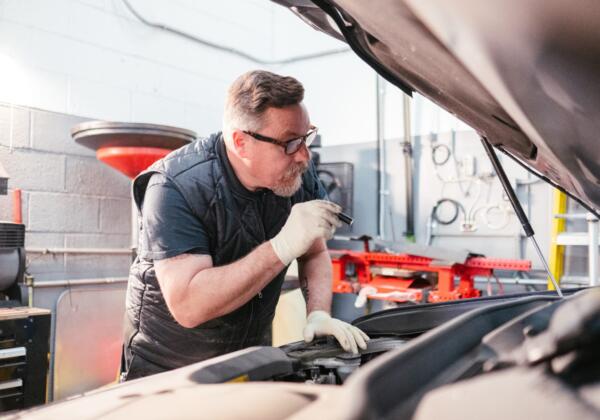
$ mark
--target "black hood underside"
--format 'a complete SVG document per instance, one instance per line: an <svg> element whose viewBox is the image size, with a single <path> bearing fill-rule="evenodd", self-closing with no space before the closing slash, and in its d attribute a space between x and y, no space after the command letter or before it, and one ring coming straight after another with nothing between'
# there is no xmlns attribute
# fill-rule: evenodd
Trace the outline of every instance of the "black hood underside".
<svg viewBox="0 0 600 420"><path fill-rule="evenodd" d="M314 27L348 43L355 52L381 75L407 93L418 92L464 121L495 146L544 179L565 192L596 214L600 214L600 149L598 137L600 130L600 2L592 0L508 0L501 2L422 0L379 0L375 3L356 0L274 0L293 11Z"/></svg>

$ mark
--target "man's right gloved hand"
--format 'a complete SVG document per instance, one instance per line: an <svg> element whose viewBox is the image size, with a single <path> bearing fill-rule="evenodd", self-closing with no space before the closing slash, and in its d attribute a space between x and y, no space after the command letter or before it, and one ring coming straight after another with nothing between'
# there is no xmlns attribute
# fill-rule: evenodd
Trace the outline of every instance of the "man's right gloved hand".
<svg viewBox="0 0 600 420"><path fill-rule="evenodd" d="M341 207L334 203L322 200L313 200L308 202L298 203L292 207L290 215L282 229L275 237L270 240L272 246L276 254L284 265L288 265L295 259L303 255L310 247L316 239L321 238L326 240L332 238L336 228L342 226L336 214L341 212Z"/></svg>

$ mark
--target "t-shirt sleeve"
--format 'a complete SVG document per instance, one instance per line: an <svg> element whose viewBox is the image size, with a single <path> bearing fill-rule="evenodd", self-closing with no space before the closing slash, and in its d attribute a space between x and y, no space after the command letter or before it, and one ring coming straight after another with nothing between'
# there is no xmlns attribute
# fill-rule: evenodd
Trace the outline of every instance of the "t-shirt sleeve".
<svg viewBox="0 0 600 420"><path fill-rule="evenodd" d="M147 187L141 209L142 217L142 227L139 253L140 258L158 260L173 257L184 253L203 254L210 254L209 243L207 232L201 220L196 217L179 191L173 183L161 174L154 174L150 180Z"/></svg>

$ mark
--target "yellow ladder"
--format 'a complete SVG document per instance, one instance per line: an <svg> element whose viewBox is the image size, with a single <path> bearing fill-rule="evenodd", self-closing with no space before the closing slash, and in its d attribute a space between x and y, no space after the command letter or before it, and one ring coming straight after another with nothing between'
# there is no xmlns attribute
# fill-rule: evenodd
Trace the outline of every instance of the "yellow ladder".
<svg viewBox="0 0 600 420"><path fill-rule="evenodd" d="M563 275L564 269L564 245L559 245L557 242L557 238L559 234L565 231L565 226L566 222L564 218L553 217L558 214L565 214L567 209L567 195L557 189L554 189L553 194L553 202L551 232L549 263L549 267L554 277L559 284ZM548 276L547 285L548 290L554 290L554 286Z"/></svg>

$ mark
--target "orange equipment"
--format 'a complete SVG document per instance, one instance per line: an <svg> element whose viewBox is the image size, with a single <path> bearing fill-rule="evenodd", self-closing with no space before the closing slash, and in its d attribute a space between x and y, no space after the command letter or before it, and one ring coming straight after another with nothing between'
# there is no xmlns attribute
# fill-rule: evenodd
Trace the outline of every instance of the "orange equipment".
<svg viewBox="0 0 600 420"><path fill-rule="evenodd" d="M99 160L116 169L127 176L132 179L155 162L170 153L172 149L152 147L136 147L102 147L97 149L96 153Z"/></svg>
<svg viewBox="0 0 600 420"><path fill-rule="evenodd" d="M360 293L361 289L369 290L365 297L398 302L412 301L417 302L437 302L477 297L481 296L481 291L474 287L474 276L492 277L494 269L529 271L531 267L531 261L525 260L497 259L478 257L469 257L462 263L445 263L431 258L405 254L395 254L379 252L340 250L330 250L333 264L333 293Z"/></svg>

